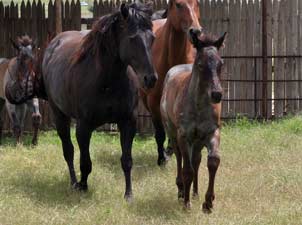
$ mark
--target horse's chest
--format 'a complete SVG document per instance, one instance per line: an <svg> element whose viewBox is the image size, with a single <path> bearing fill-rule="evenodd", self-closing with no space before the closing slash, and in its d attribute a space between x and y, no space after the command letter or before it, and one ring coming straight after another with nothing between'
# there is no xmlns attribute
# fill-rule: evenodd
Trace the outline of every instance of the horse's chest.
<svg viewBox="0 0 302 225"><path fill-rule="evenodd" d="M218 127L214 120L210 118L206 119L199 119L195 117L194 119L182 119L181 126L181 130L183 134L189 142L194 143L198 142L198 143L202 144L206 144L210 139L213 135L215 131Z"/></svg>

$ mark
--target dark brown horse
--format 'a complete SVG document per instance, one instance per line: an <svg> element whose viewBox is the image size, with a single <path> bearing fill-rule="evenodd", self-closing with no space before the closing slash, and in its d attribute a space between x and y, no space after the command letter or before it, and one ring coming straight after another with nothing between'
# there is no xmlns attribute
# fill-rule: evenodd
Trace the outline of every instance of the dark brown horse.
<svg viewBox="0 0 302 225"><path fill-rule="evenodd" d="M153 21L153 30L156 36L152 48L152 52L155 68L158 74L158 80L154 88L149 92L141 91L142 99L146 107L150 112L152 116L152 120L155 130L155 138L157 143L158 155L158 165L163 164L166 160L164 153L164 149L163 145L165 140L165 132L161 121L160 108L160 101L162 93L164 79L169 69L174 66L180 64L193 63L195 55L195 51L188 38L188 32L190 28L200 30L201 28L199 21L200 16L199 11L199 4L197 0L170 0L168 4L167 19L157 20Z"/></svg>
<svg viewBox="0 0 302 225"><path fill-rule="evenodd" d="M89 152L89 145L92 132L99 126L107 122L112 123L117 123L120 131L120 138L122 150L121 162L125 177L126 185L125 198L130 199L132 195L131 179L132 157L131 151L133 139L136 132L136 125L138 94L137 84L147 90L153 87L157 79L151 56L151 47L154 37L152 30L151 16L152 14L151 5L143 5L139 3L128 4L122 4L119 11L101 18L94 24L91 31L70 31L61 33L52 40L45 52L42 67L41 87L45 88L45 94L53 111L58 134L62 142L64 157L68 165L72 186L80 190L88 190L87 179L92 169L92 165ZM80 159L81 181L77 182L73 161L74 157L74 149L70 136L70 123L72 117L76 119L76 136L80 150ZM129 64L138 76L126 72Z"/></svg>
<svg viewBox="0 0 302 225"><path fill-rule="evenodd" d="M207 164L209 173L209 184L203 205L205 211L210 212L213 206L214 194L214 187L215 175L220 162L219 150L220 136L220 116L221 108L222 88L220 84L220 78L223 62L218 52L224 41L225 35L218 39L213 40L207 36L203 36L198 40L199 33L191 29L191 36L194 46L197 50L197 55L193 67L191 64L179 65L170 69L167 75L161 101L161 113L164 125L177 159L177 174L176 183L178 187L178 198L184 198L185 208L190 208L190 188L193 180L193 195L198 195L198 171L201 159L201 148L206 147L208 151L208 160Z"/></svg>

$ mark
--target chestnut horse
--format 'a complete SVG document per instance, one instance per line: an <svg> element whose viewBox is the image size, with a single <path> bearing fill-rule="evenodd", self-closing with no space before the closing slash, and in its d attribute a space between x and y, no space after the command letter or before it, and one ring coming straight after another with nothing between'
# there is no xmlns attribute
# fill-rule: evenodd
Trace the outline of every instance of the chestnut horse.
<svg viewBox="0 0 302 225"><path fill-rule="evenodd" d="M160 112L160 101L162 93L164 79L169 69L174 66L180 64L193 63L195 55L195 51L188 38L188 32L190 28L201 30L199 22L200 17L198 0L170 0L168 4L167 15L167 19L157 20L153 21L153 31L156 37L152 46L152 52L155 68L158 74L158 80L154 88L150 92L140 91L141 96L145 106L151 114L153 123L155 130L155 138L157 143L158 155L158 165L164 164L167 159L164 153L165 132L162 124Z"/></svg>
<svg viewBox="0 0 302 225"><path fill-rule="evenodd" d="M190 208L190 188L193 180L193 195L198 195L198 171L201 159L201 148L206 147L208 151L208 160L207 164L209 173L209 183L203 206L204 211L210 212L213 206L214 194L214 187L215 175L220 162L219 150L220 136L220 121L222 90L220 82L220 78L223 62L218 52L219 48L223 45L225 35L218 39L214 39L209 36L204 35L198 40L199 32L191 30L192 43L197 50L197 54L193 66L189 64L175 66L168 72L164 86L163 95L161 101L161 113L164 125L177 159L177 175L176 182L178 189L178 198L184 198L184 203L186 208Z"/></svg>
<svg viewBox="0 0 302 225"><path fill-rule="evenodd" d="M132 198L131 174L132 162L132 145L136 130L138 94L138 85L147 90L153 87L157 79L151 56L151 46L154 38L151 19L152 9L150 4L144 5L140 3L126 4L122 3L119 11L102 17L94 23L91 31L69 31L61 33L52 40L45 51L42 67L41 87L45 89L45 93L53 112L57 131L62 143L64 157L68 165L72 187L81 190L88 190L87 180L92 168L89 149L91 135L94 130L105 123L117 123L120 133L120 139L122 151L121 163L126 182L125 195L126 201ZM76 119L76 136L80 150L80 159L81 181L77 182L74 166L74 149L70 135L70 129L71 117ZM136 72L137 76L132 73L127 75L128 64ZM14 93L9 91L12 99L14 98Z"/></svg>
<svg viewBox="0 0 302 225"><path fill-rule="evenodd" d="M21 138L23 131L24 121L28 107L32 112L32 124L34 131L33 133L32 144L36 145L38 141L38 134L39 126L41 122L41 116L39 110L39 102L37 98L30 99L25 103L17 105L11 103L6 99L5 94L5 87L7 83L17 80L23 76L28 77L28 79L34 79L33 77L35 74L33 70L34 58L34 54L36 50L35 45L32 40L32 39L26 35L18 37L16 41L11 40L13 47L18 51L18 56L11 59L4 59L0 63L0 112L2 111L5 104L9 117L12 123L13 133L16 138L17 143L21 142ZM0 141L2 134L2 122L1 120L0 131ZM22 84L26 86L26 82Z"/></svg>

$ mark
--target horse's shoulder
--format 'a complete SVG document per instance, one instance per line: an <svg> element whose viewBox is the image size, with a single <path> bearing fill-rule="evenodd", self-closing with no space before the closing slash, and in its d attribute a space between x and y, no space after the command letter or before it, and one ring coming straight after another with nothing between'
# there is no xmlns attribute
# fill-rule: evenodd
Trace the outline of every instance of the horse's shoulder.
<svg viewBox="0 0 302 225"><path fill-rule="evenodd" d="M153 32L156 34L158 30L162 27L163 27L166 22L166 19L160 19L152 21L153 25Z"/></svg>

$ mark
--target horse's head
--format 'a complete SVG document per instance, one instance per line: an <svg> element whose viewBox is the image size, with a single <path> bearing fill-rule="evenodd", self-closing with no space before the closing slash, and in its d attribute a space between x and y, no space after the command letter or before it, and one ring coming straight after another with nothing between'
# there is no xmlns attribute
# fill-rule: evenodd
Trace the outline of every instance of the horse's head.
<svg viewBox="0 0 302 225"><path fill-rule="evenodd" d="M191 29L201 30L201 27L199 23L200 16L199 7L199 0L170 0L168 6L168 16L167 16L176 31L180 31L187 32Z"/></svg>
<svg viewBox="0 0 302 225"><path fill-rule="evenodd" d="M154 39L154 35L152 31L152 24L151 20L152 10L152 6L149 4L144 5L139 3L135 3L128 5L123 3L120 8L120 14L124 22L124 27L120 37L119 53L122 61L126 64L130 65L134 70L139 77L140 82L143 87L148 89L154 86L157 79L157 75L154 68L152 59L151 48Z"/></svg>
<svg viewBox="0 0 302 225"><path fill-rule="evenodd" d="M198 70L198 74L202 75L201 79L205 82L201 82L206 86L209 96L212 102L213 103L217 103L221 102L222 96L222 89L220 79L222 71L223 61L220 56L219 50L223 44L226 34L225 32L220 38L213 38L207 35L200 36L200 33L195 31L194 29L190 29L190 35L193 46L197 49L197 53L196 58L194 63L194 67Z"/></svg>
<svg viewBox="0 0 302 225"><path fill-rule="evenodd" d="M32 40L26 35L19 37L15 41L11 39L11 42L13 46L17 51L16 63L8 68L8 72L9 76L8 78L8 82L5 88L6 96L11 103L18 104L22 103L28 99L33 96L34 88L34 75L35 77L34 66L35 45Z"/></svg>

